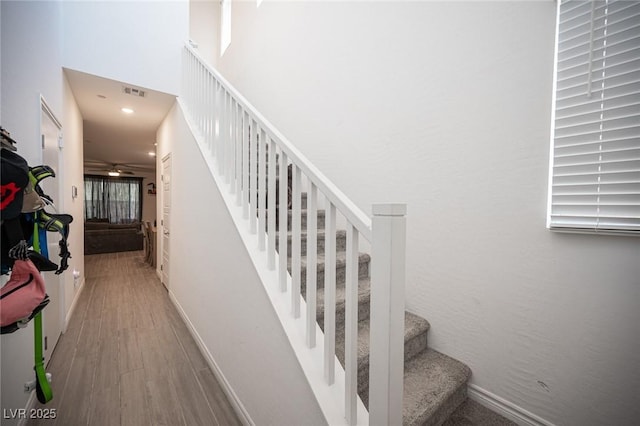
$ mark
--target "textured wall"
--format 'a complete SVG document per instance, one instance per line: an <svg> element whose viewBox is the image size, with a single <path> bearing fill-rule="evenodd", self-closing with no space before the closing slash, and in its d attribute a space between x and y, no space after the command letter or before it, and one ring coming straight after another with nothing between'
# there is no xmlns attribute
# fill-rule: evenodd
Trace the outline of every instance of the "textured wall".
<svg viewBox="0 0 640 426"><path fill-rule="evenodd" d="M55 2L24 2L2 1L0 5L1 11L0 37L1 47L1 67L0 122L18 142L18 153L32 165L41 164L42 156L40 141L40 95L42 94L56 115L61 118L63 104L62 87L63 80L59 44L59 32L60 4ZM30 324L26 329L1 337L1 405L3 410L24 408L29 395L24 392L24 383L34 378L33 367L33 329ZM19 423L17 418L2 419L2 424L13 425ZM39 54L27 54L35 51Z"/></svg>
<svg viewBox="0 0 640 426"><path fill-rule="evenodd" d="M158 132L160 159L170 152L172 165L171 192L170 290L181 305L219 367L255 423L269 425L320 425L325 421L261 283L207 167L184 121L179 108L175 107L170 113Z"/></svg>
<svg viewBox="0 0 640 426"><path fill-rule="evenodd" d="M76 1L64 1L63 7L65 67L172 94L178 94L181 81L181 47L188 38L189 12L188 0L176 0L174 1L92 1L88 2Z"/></svg>
<svg viewBox="0 0 640 426"><path fill-rule="evenodd" d="M473 385L547 421L565 425L629 424L639 417L640 361L640 245L636 238L551 233L545 228L556 2L550 1L508 2L472 2L265 2L258 8L251 2L234 3L231 47L217 63L222 72L268 118L366 212L374 201L404 201L408 203L407 308L431 321L430 345L471 365Z"/></svg>
<svg viewBox="0 0 640 426"><path fill-rule="evenodd" d="M215 0L191 0L189 3L189 38L196 43L199 54L210 64L216 66L220 49L219 35L220 19L220 2Z"/></svg>
<svg viewBox="0 0 640 426"><path fill-rule="evenodd" d="M65 299L65 313L67 317L84 278L84 236L83 232L84 210L84 181L83 158L83 120L66 77L64 77L63 86L63 100L64 110L62 114L64 147L63 151L64 181L62 194L64 206L64 212L72 215L75 219L70 228L69 241L69 247L72 257L69 261L69 269L63 274ZM80 271L80 277L74 286L73 270ZM72 185L77 188L77 198L72 199Z"/></svg>

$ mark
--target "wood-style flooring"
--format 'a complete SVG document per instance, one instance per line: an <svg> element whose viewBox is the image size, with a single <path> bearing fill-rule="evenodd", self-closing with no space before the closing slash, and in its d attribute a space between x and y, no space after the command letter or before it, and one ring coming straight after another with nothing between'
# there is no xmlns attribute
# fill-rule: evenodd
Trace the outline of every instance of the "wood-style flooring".
<svg viewBox="0 0 640 426"><path fill-rule="evenodd" d="M195 426L202 425L232 426L241 424L201 353L152 268L143 262L143 252L117 253L85 256L85 285L65 334L61 336L47 368L52 375L53 400L44 406L38 403L35 408L56 408L56 420L30 420L28 426L37 424L72 426L130 425L134 426L179 425Z"/></svg>

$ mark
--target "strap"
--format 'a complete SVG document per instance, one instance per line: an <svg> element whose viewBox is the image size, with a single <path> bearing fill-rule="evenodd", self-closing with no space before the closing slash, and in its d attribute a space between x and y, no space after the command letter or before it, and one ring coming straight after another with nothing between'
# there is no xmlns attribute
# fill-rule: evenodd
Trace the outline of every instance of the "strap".
<svg viewBox="0 0 640 426"><path fill-rule="evenodd" d="M40 310L34 317L34 359L35 363L34 367L36 378L36 394L39 402L45 404L53 398L51 387L46 377L46 372L44 366L44 361L42 344L43 340L42 333L42 313ZM40 253L40 244L39 239L38 226L37 222L34 222L35 229L33 237L33 245L34 251Z"/></svg>
<svg viewBox="0 0 640 426"><path fill-rule="evenodd" d="M39 184L39 182L48 177L55 177L55 173L53 169L49 166L45 165L41 165L30 168L29 173L29 178L32 183L34 188Z"/></svg>
<svg viewBox="0 0 640 426"><path fill-rule="evenodd" d="M34 230L32 238L32 242L33 250L36 252L41 253L39 237L39 229L37 221L34 221Z"/></svg>
<svg viewBox="0 0 640 426"><path fill-rule="evenodd" d="M38 312L34 318L34 345L35 349L34 354L35 360L35 364L34 368L36 377L36 394L39 402L45 404L53 398L53 394L49 383L46 376L46 372L44 366L44 361L42 343L42 313Z"/></svg>

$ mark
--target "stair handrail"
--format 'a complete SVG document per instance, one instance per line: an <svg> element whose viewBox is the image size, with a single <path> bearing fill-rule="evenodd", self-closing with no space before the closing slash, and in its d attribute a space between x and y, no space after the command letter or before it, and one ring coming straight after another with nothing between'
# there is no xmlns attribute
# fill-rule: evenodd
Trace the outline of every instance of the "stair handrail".
<svg viewBox="0 0 640 426"><path fill-rule="evenodd" d="M313 254L307 257L307 287L306 322L306 346L311 349L316 345L315 259L316 196L318 189L327 200L326 235L333 235L336 230L336 210L340 211L347 223L346 295L349 301L345 305L345 368L343 374L345 381L344 418L349 425L364 424L386 425L402 423L402 402L404 359L404 296L406 249L406 203L382 203L372 205L372 219L358 207L323 174L270 122L187 42L185 46L185 96L190 104L177 100L192 117L185 117L192 130L204 155L206 150L217 158L221 176L230 186L230 194L236 193L236 204L243 207L243 218L249 220L252 235L257 233L261 252L266 249L264 226L268 229L268 269L275 270L276 237L287 254L287 226L281 226L277 236L275 232L275 197L269 197L269 205L265 207L265 191L287 192L287 167L280 167L278 188L273 181L275 167L268 166L268 178L264 163L277 164L275 146L280 149L284 166L290 160L293 167L291 234L292 272L288 274L287 257L279 255L280 291L285 291L290 281L291 313L295 319L300 317L301 183L301 173L310 181L311 191L308 229L307 248ZM372 257L371 278L369 414L364 408L357 395L358 234L371 243ZM335 238L327 238L325 254L325 323L323 351L325 383L331 387L340 368L335 366L335 252ZM279 224L287 224L286 197L280 197ZM207 116L208 107L218 114L214 120ZM247 116L258 128L245 127ZM259 160L267 144L268 160ZM188 78L194 78L201 86L194 88ZM265 210L270 211L269 220L265 225ZM222 137L218 130L222 128L229 133ZM242 146L232 145L239 142L238 137L243 138ZM219 84L224 90L222 94L217 94ZM239 110L241 130L237 128ZM212 172L215 165L207 160ZM243 177L236 175L241 168ZM267 181L269 188L265 190L263 186ZM256 226L256 212L260 218Z"/></svg>
<svg viewBox="0 0 640 426"><path fill-rule="evenodd" d="M270 137L278 141L280 147L287 155L318 188L357 229L367 240L371 241L371 219L319 170L269 121L225 78L205 61L196 49L188 42L184 45L190 53L200 60L201 64L231 93L246 111L250 112L254 119L262 128L268 132Z"/></svg>

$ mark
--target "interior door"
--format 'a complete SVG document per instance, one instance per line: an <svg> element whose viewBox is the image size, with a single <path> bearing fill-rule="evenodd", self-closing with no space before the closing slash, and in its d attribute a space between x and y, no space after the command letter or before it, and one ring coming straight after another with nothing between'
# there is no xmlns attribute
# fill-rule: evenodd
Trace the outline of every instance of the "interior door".
<svg viewBox="0 0 640 426"><path fill-rule="evenodd" d="M170 288L169 279L170 261L169 263L170 249L170 221L171 199L171 158L170 154L162 159L162 237L161 279L163 284L168 291Z"/></svg>
<svg viewBox="0 0 640 426"><path fill-rule="evenodd" d="M41 99L41 131L42 153L42 163L51 167L55 173L55 177L44 178L40 183L42 190L53 199L54 205L45 207L46 211L50 213L62 212L62 197L61 186L63 169L61 162L61 144L62 132L61 125L44 101ZM57 275L53 272L43 272L47 293L50 299L48 306L43 311L44 355L47 363L62 331L63 321L64 296L62 275ZM47 232L47 246L49 257L54 263L59 263L59 248L58 244L60 237L58 233Z"/></svg>

